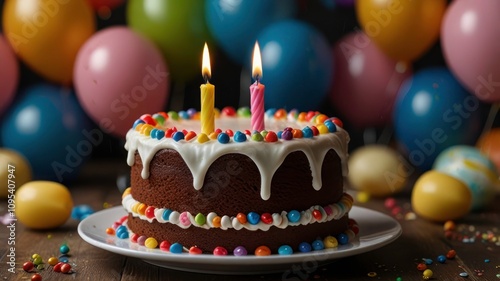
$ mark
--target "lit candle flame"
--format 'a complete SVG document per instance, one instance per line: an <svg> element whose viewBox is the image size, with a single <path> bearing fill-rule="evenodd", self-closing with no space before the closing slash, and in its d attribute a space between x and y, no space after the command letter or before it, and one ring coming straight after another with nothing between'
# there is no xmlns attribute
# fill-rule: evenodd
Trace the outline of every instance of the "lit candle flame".
<svg viewBox="0 0 500 281"><path fill-rule="evenodd" d="M258 43L257 41L255 44L253 56L252 76L253 78L257 80L257 81L261 79L263 74L262 71L262 62L260 50Z"/></svg>
<svg viewBox="0 0 500 281"><path fill-rule="evenodd" d="M202 67L202 75L206 82L211 78L211 70L209 52L208 47L206 43L205 43L203 52Z"/></svg>

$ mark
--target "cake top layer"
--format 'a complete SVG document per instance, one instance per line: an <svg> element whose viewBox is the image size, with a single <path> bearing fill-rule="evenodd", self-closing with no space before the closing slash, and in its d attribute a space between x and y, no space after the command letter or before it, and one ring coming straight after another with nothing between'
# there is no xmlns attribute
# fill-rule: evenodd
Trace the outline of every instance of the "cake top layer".
<svg viewBox="0 0 500 281"><path fill-rule="evenodd" d="M265 130L260 132L251 131L250 116L248 108L241 108L236 111L231 108L224 108L220 113L216 111L215 125L216 131L208 135L200 132L199 113L193 110L165 113L161 112L152 115L146 114L137 120L127 134L125 147L128 151L127 163L132 166L135 160L135 152L139 153L143 166L141 175L144 179L149 177L149 163L157 152L162 149L174 149L181 155L193 175L193 187L198 190L202 188L203 182L207 171L211 164L222 155L233 153L237 153L245 155L252 159L257 166L261 175L261 196L263 200L268 200L271 192L270 187L273 175L289 153L296 151L302 151L306 156L309 162L313 179L313 187L318 191L321 187L321 169L324 157L329 150L333 149L338 155L342 161L344 176L347 171L347 149L349 137L346 131L342 129L342 122L337 118L331 118L318 112L303 112L279 110L267 110L265 117Z"/></svg>

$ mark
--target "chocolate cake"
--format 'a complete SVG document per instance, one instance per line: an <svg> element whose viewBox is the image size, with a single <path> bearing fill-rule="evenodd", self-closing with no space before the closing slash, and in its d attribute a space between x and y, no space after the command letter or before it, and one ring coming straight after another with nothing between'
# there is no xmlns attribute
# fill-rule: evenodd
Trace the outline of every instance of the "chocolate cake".
<svg viewBox="0 0 500 281"><path fill-rule="evenodd" d="M348 215L352 202L352 197L345 193L343 183L347 170L346 164L348 135L337 118L330 118L317 112L300 113L281 110L266 112L265 131L250 131L250 119L241 108L238 115L234 110L225 110L216 116L215 127L219 129L208 135L199 132L200 123L196 112L177 114L160 113L142 116L128 133L125 147L128 151L128 163L131 167L131 187L124 192L122 203L129 214L127 222L128 228L137 236L152 237L159 243L163 241L169 245L177 243L188 249L193 246L207 253L211 253L217 248L223 248L230 254L238 247L243 248L251 254L258 248L266 247L273 254L281 253L280 247L286 246L294 251L303 251L306 244L315 249L332 247L332 243L346 244L357 232L357 228Z"/></svg>

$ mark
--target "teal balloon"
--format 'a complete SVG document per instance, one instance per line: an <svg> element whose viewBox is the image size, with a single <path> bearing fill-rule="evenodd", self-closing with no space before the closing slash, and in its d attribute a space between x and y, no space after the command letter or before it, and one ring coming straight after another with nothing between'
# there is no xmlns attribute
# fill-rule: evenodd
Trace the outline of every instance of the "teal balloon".
<svg viewBox="0 0 500 281"><path fill-rule="evenodd" d="M485 208L492 202L495 197L495 193L496 187L499 182L499 176L495 164L477 148L473 146L461 145L456 145L446 149L439 154L433 164L433 169L443 172L463 181L468 187L472 195L472 210L480 210Z"/></svg>
<svg viewBox="0 0 500 281"><path fill-rule="evenodd" d="M212 38L206 24L204 8L205 4L204 1L196 0L134 0L128 1L127 10L127 23L134 30L142 34L156 44L162 52L172 76L172 79L176 81L186 81L194 77L194 75L199 74L201 80L201 68L203 48L205 41L211 46Z"/></svg>
<svg viewBox="0 0 500 281"><path fill-rule="evenodd" d="M48 180L62 182L67 182L76 178L80 169L91 154L94 148L103 139L103 133L91 128L91 123L76 99L74 92L61 87L47 84L40 84L27 89L20 97L2 121L0 135L1 142L6 147L18 151L29 161L33 171L33 178L39 180Z"/></svg>
<svg viewBox="0 0 500 281"><path fill-rule="evenodd" d="M208 27L213 37L217 42L218 46L234 61L244 65L251 60L251 51L254 45L258 35L263 29L271 24L281 20L293 18L297 11L297 5L296 1L288 0L207 0L205 3L205 11Z"/></svg>
<svg viewBox="0 0 500 281"><path fill-rule="evenodd" d="M265 94L265 105L266 109L275 108L296 109L302 111L317 110L330 88L333 75L333 53L325 37L312 26L304 22L296 20L277 22L263 30L258 37L262 58L263 76L261 82L266 85Z"/></svg>
<svg viewBox="0 0 500 281"><path fill-rule="evenodd" d="M396 138L406 153L411 163L422 170L430 169L437 156L448 147L461 144L466 145L474 145L482 130L484 118L484 105L477 98L466 91L446 68L430 68L419 71L403 83L398 94L395 105L393 118Z"/></svg>

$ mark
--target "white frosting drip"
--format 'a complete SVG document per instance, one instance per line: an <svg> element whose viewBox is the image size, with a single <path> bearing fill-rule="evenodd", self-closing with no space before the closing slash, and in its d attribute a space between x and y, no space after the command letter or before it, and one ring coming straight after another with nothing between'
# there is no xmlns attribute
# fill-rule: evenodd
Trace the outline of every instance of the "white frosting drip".
<svg viewBox="0 0 500 281"><path fill-rule="evenodd" d="M274 174L289 153L296 151L302 151L306 156L309 162L313 180L312 184L315 190L319 190L322 186L321 179L321 169L325 155L332 148L341 159L343 176L347 176L347 161L349 136L346 131L337 126L337 132L317 135L313 138L304 138L289 140L279 140L275 142L260 142L249 140L239 143L231 139L230 143L222 144L215 139L201 144L194 138L188 141L184 140L176 141L171 138L163 138L159 140L144 135L132 129L127 133L125 147L128 151L127 162L129 166L133 166L136 150L141 157L143 168L141 175L144 179L149 178L149 165L155 154L162 149L174 149L180 154L193 175L193 186L197 191L202 188L207 171L211 164L220 157L226 154L235 153L246 155L256 164L261 176L261 196L264 201L271 197L271 182ZM217 120L216 127L224 130L243 131L250 127L249 118L222 118ZM277 131L286 127L302 128L312 124L283 121L272 122L266 119L266 129ZM169 125L177 125L189 131L199 127L199 122L188 120Z"/></svg>
<svg viewBox="0 0 500 281"><path fill-rule="evenodd" d="M221 216L220 228L224 230L232 228L236 230L246 229L254 231L259 230L267 231L273 226L283 229L289 226L306 225L311 224L316 222L321 223L333 220L338 220L348 213L352 206L352 201L349 196L344 196L339 202L328 205L332 211L329 215L323 207L318 205L312 206L308 209L300 212L301 216L299 222L289 222L286 210L272 215L273 221L269 225L261 221L254 225L247 222L243 224L235 217L226 215ZM180 218L182 214L177 211L172 211L167 221L163 217L163 212L167 209L163 208L156 208L154 212L154 218L149 218L144 215L133 211L133 206L140 203L133 198L131 194L127 194L122 200L122 204L126 210L135 217L152 222L156 219L160 223L171 223L185 229L191 226L205 228L203 229L216 228L213 224L213 219L218 216L215 212L211 212L207 215L205 224L199 225L195 220L194 216L187 212L186 215L190 222L189 224L183 224ZM317 210L321 212L321 217L318 221L313 215L313 210ZM338 204L342 204L345 208L340 208Z"/></svg>

